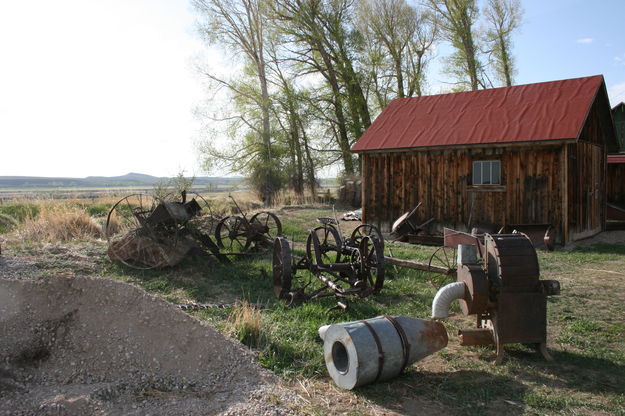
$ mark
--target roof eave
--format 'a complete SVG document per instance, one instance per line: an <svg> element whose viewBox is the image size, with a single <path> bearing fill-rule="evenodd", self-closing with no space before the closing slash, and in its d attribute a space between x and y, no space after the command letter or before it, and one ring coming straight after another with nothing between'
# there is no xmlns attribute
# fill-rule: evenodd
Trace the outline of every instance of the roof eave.
<svg viewBox="0 0 625 416"><path fill-rule="evenodd" d="M578 138L569 138L567 139L548 139L537 141L501 142L471 144L455 145L457 144L448 145L428 146L393 148L375 149L355 150L351 150L352 153L382 153L393 152L416 151L443 150L476 149L474 148L488 148L521 147L525 147L529 145L551 146L560 144L573 143L577 142Z"/></svg>

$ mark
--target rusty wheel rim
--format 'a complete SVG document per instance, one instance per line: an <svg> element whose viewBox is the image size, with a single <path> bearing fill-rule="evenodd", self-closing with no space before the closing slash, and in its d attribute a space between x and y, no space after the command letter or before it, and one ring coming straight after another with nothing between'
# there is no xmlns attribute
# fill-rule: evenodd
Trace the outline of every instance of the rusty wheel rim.
<svg viewBox="0 0 625 416"><path fill-rule="evenodd" d="M291 252L289 244L286 238L279 237L274 240L273 260L272 262L273 282L274 292L279 299L285 298L291 289L292 277Z"/></svg>
<svg viewBox="0 0 625 416"><path fill-rule="evenodd" d="M456 249L442 246L443 247L438 247L430 257L428 263L429 275L428 279L430 283L436 290L447 284L452 282L456 278L454 276L457 268L456 259ZM447 274L436 271L435 267L443 267L450 270L450 274Z"/></svg>

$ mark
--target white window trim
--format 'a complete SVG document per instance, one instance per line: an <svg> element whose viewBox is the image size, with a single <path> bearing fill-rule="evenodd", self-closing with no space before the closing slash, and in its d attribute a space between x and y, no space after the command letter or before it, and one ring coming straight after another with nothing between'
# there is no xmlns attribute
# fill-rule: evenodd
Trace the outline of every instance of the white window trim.
<svg viewBox="0 0 625 416"><path fill-rule="evenodd" d="M501 161L498 159L493 159L489 160L474 160L472 163L472 186L489 186L493 185L497 186L502 184L501 165ZM496 164L491 162L498 162L497 164L499 167L499 179L498 183L492 183L493 173L493 166ZM487 162L490 169L489 175L490 183L484 183L484 178L483 171L485 162ZM476 183L476 179L474 173L476 169L476 163L480 163L479 164L481 170L480 181L482 183Z"/></svg>

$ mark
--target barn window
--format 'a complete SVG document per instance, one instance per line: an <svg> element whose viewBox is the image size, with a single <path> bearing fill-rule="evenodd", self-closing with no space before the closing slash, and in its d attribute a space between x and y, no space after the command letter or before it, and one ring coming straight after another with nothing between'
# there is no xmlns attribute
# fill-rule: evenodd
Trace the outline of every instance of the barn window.
<svg viewBox="0 0 625 416"><path fill-rule="evenodd" d="M499 160L487 160L485 161L473 161L473 185L501 185L501 165Z"/></svg>

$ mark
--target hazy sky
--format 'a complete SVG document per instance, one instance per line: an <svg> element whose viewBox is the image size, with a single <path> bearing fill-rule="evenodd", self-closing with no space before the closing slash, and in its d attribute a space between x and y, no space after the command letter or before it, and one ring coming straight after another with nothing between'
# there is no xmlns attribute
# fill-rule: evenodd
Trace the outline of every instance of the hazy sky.
<svg viewBox="0 0 625 416"><path fill-rule="evenodd" d="M186 0L36 0L22 1L0 0L0 175L56 176L121 175L132 171L160 176L172 176L183 170L188 175L200 175L194 143L200 124L192 114L193 107L204 97L199 77L193 71L193 61L206 50L194 33L194 14ZM514 53L519 69L516 81L520 84L599 74L605 75L612 105L625 100L625 39L623 35L625 8L624 0L522 0L525 18L521 33L516 36ZM430 93L441 92L446 78L435 65L430 76ZM215 61L215 52L210 53L211 60Z"/></svg>

